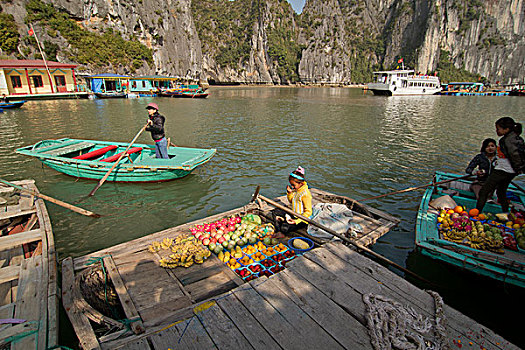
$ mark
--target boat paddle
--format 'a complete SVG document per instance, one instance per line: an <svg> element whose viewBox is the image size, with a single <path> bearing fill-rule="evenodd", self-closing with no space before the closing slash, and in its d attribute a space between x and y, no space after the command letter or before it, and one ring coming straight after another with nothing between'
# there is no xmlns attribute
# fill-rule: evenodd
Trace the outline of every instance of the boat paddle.
<svg viewBox="0 0 525 350"><path fill-rule="evenodd" d="M360 200L361 201L366 201L374 199L380 198L391 195L396 194L407 192L432 186L443 184L462 179L466 179L472 176L474 176L470 174L468 174L463 176L441 181L419 186L409 188L380 195L367 198Z"/></svg>
<svg viewBox="0 0 525 350"><path fill-rule="evenodd" d="M100 215L79 207L74 206L70 204L43 194L34 190L22 187L2 179L0 179L0 182L8 186L21 190L21 191L29 193L35 197L40 198L68 209L83 215L96 218L100 218Z"/></svg>
<svg viewBox="0 0 525 350"><path fill-rule="evenodd" d="M413 272L405 268L383 256L360 244L315 221L295 212L289 208L278 203L270 199L265 197L259 193L259 185L254 195L252 201L259 198L267 203L292 215L331 234L352 245L360 250L365 252L384 262L412 276L417 278L422 281L429 284L434 284Z"/></svg>
<svg viewBox="0 0 525 350"><path fill-rule="evenodd" d="M88 196L93 196L98 189L99 189L109 176L111 173L117 166L121 160L126 154L127 152L141 134L146 128L148 125L148 123L142 127L125 150L115 162L113 165L104 176L97 184L94 189L90 192Z"/></svg>

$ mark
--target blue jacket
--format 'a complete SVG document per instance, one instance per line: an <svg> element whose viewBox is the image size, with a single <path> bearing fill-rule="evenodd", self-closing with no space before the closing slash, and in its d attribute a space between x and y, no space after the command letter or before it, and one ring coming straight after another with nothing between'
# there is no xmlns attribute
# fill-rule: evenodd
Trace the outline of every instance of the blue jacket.
<svg viewBox="0 0 525 350"><path fill-rule="evenodd" d="M478 181L485 181L488 176L493 170L495 161L498 158L494 157L491 162L487 157L485 152L482 152L474 157L469 164L466 169L466 174L472 174L475 168L479 166L479 169L484 171L484 175L478 176Z"/></svg>

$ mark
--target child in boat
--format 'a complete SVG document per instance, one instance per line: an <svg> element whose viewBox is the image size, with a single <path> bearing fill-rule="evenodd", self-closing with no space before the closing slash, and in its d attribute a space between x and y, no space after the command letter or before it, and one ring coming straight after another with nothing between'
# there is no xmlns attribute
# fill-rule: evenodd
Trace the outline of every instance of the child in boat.
<svg viewBox="0 0 525 350"><path fill-rule="evenodd" d="M159 114L158 109L158 105L155 103L149 103L146 108L149 114L148 125L145 130L151 132L151 135L155 143L155 148L156 158L161 158L168 159L167 140L165 136L164 127L165 117Z"/></svg>
<svg viewBox="0 0 525 350"><path fill-rule="evenodd" d="M287 194L287 198L291 205L293 211L308 218L312 215L312 196L308 188L308 185L305 179L305 170L300 166L289 175L289 184L286 188ZM273 211L274 220L276 227L276 232L287 233L307 226L306 222L298 218L293 218L288 214L280 210Z"/></svg>
<svg viewBox="0 0 525 350"><path fill-rule="evenodd" d="M525 142L521 136L522 130L522 124L515 122L511 117L504 117L497 120L495 124L497 136L501 136L497 150L497 160L493 170L489 175L482 187L479 193L479 197L477 201L476 208L481 213L490 194L495 190L500 204L504 213L508 212L509 208L509 203L506 194L509 185L514 178L525 171L525 162L522 158L522 154L525 149Z"/></svg>
<svg viewBox="0 0 525 350"><path fill-rule="evenodd" d="M479 191L493 169L497 158L496 154L497 146L497 141L491 138L486 138L482 143L481 149L479 154L474 157L470 162L466 169L466 174L476 175L477 179L472 182L470 186L470 190L475 193L476 199L479 197ZM477 168L479 169L475 172L473 171Z"/></svg>

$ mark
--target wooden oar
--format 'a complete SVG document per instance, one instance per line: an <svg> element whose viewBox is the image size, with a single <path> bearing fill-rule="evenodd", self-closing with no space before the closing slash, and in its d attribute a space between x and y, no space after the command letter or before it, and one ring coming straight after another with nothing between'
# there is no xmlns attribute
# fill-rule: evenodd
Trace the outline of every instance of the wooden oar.
<svg viewBox="0 0 525 350"><path fill-rule="evenodd" d="M0 182L8 186L21 190L21 191L29 193L35 197L40 198L58 205L76 212L83 215L96 218L100 218L100 215L84 209L74 206L70 204L35 191L33 190L22 187L2 179L0 179Z"/></svg>
<svg viewBox="0 0 525 350"><path fill-rule="evenodd" d="M323 225L306 217L295 212L289 208L282 205L260 194L255 198L259 198L271 205L286 212L291 215L295 216L302 220L319 228L335 236L348 243L365 252L390 265L427 283L432 284L431 282L418 275L411 271L388 259L366 247L346 237ZM259 188L255 191L258 193Z"/></svg>
<svg viewBox="0 0 525 350"><path fill-rule="evenodd" d="M121 153L120 157L117 160L104 176L98 183L95 187L89 194L89 196L93 196L98 189L99 189L109 176L111 172L115 169L121 160L126 154L126 153L134 143L141 133L145 130L148 125L148 122L147 124L142 127L142 128L137 134L125 150L125 151Z"/></svg>
<svg viewBox="0 0 525 350"><path fill-rule="evenodd" d="M361 201L365 201L380 198L391 195L396 194L407 192L432 186L443 184L462 179L466 179L475 175L468 174L463 176L438 182L409 188L380 195L367 198L360 200Z"/></svg>

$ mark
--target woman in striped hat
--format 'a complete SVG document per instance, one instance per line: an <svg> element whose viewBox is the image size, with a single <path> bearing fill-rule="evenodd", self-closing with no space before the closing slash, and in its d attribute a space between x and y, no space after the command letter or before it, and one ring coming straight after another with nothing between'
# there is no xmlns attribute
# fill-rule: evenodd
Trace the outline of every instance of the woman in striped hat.
<svg viewBox="0 0 525 350"><path fill-rule="evenodd" d="M300 165L297 169L290 173L289 178L289 184L286 189L287 191L287 197L292 207L293 211L301 215L309 218L312 214L312 196L308 188L308 185L305 179L305 171ZM274 214L276 226L276 230L283 233L287 233L307 226L306 222L298 218L293 218L286 214L284 218L280 216L284 214L280 212L275 212Z"/></svg>

